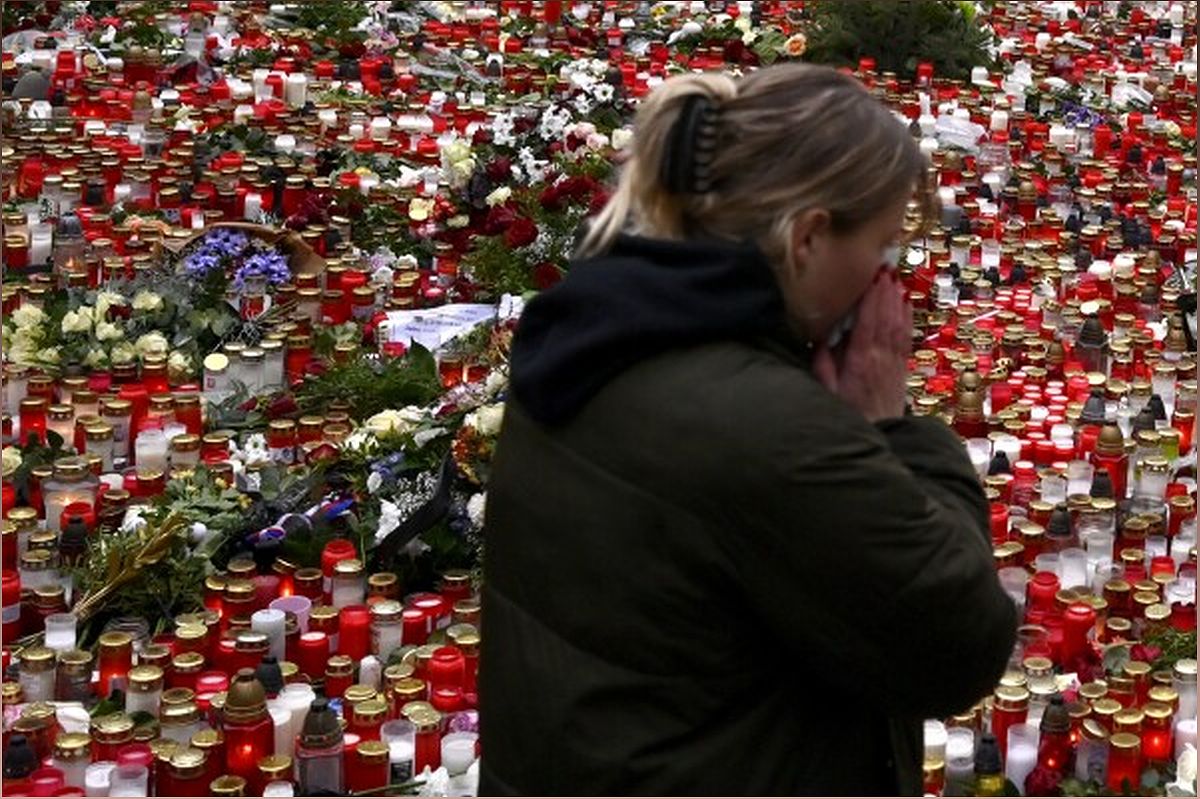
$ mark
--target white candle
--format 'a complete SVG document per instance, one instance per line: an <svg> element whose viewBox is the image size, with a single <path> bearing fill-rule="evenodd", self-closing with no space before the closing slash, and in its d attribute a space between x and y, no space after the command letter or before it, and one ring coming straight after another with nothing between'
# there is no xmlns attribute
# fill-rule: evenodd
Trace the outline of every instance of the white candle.
<svg viewBox="0 0 1200 799"><path fill-rule="evenodd" d="M977 66L972 69L971 76L972 83L977 84L989 82L989 74L987 68L983 66Z"/></svg>
<svg viewBox="0 0 1200 799"><path fill-rule="evenodd" d="M378 689L381 683L384 665L380 660L373 655L366 655L359 663L359 674L358 683L371 686Z"/></svg>
<svg viewBox="0 0 1200 799"><path fill-rule="evenodd" d="M290 134L281 134L275 138L274 145L276 150L286 155L290 155L296 148L296 138Z"/></svg>
<svg viewBox="0 0 1200 799"><path fill-rule="evenodd" d="M1009 121L1009 116L1008 112L1002 109L994 109L991 115L991 120L990 129L993 131L1004 131L1008 129Z"/></svg>
<svg viewBox="0 0 1200 799"><path fill-rule="evenodd" d="M270 71L264 68L254 69L252 76L255 100L260 101L271 94L271 90L267 85L266 81Z"/></svg>
<svg viewBox="0 0 1200 799"><path fill-rule="evenodd" d="M1184 8L1181 4L1177 3L1171 5L1169 12L1169 19L1172 26L1179 26L1183 25L1185 12Z"/></svg>
<svg viewBox="0 0 1200 799"><path fill-rule="evenodd" d="M1037 745L1038 733L1037 729L1027 724L1010 727L1008 733L1007 760L1004 774L1017 786L1023 796L1025 794L1025 780L1037 764Z"/></svg>
<svg viewBox="0 0 1200 799"><path fill-rule="evenodd" d="M270 653L280 662L286 660L285 639L285 614L283 610L269 608L254 612L251 617L251 630L264 633L268 638Z"/></svg>
<svg viewBox="0 0 1200 799"><path fill-rule="evenodd" d="M307 84L308 80L305 72L298 72L287 75L285 87L285 99L288 105L293 108L299 108L305 105L307 101Z"/></svg>
<svg viewBox="0 0 1200 799"><path fill-rule="evenodd" d="M286 597L281 597L271 601L269 608L280 610L285 613L290 612L295 615L301 633L307 632L308 617L312 606L311 600L303 596L294 595Z"/></svg>
<svg viewBox="0 0 1200 799"><path fill-rule="evenodd" d="M261 194L254 192L248 192L245 197L244 206L244 212L243 216L246 221L257 222L261 216L262 210L262 199Z"/></svg>
<svg viewBox="0 0 1200 799"><path fill-rule="evenodd" d="M85 792L88 797L106 797L109 793L111 774L117 764L112 761L100 761L88 765L85 772Z"/></svg>
<svg viewBox="0 0 1200 799"><path fill-rule="evenodd" d="M75 648L77 638L76 625L76 617L69 613L57 613L46 616L44 642L45 646L57 652L67 651Z"/></svg>
<svg viewBox="0 0 1200 799"><path fill-rule="evenodd" d="M361 194L365 196L369 195L371 189L379 184L379 179L373 175L361 175L359 185Z"/></svg>
<svg viewBox="0 0 1200 799"><path fill-rule="evenodd" d="M381 141L386 141L390 136L392 125L391 120L386 117L375 117L371 120L370 127L370 132L372 140Z"/></svg>
<svg viewBox="0 0 1200 799"><path fill-rule="evenodd" d="M1175 756L1177 760L1188 743L1195 747L1197 742L1197 720L1194 718L1184 718L1175 723Z"/></svg>
<svg viewBox="0 0 1200 799"><path fill-rule="evenodd" d="M245 104L235 106L234 113L234 120L235 124L244 124L253 118L254 114L253 106Z"/></svg>
<svg viewBox="0 0 1200 799"><path fill-rule="evenodd" d="M974 731L968 728L953 728L948 730L945 751L945 772L947 787L946 795L958 795L970 786L974 778Z"/></svg>
<svg viewBox="0 0 1200 799"><path fill-rule="evenodd" d="M280 693L278 699L279 706L290 711L291 715L289 736L294 741L300 733L311 704L316 697L315 693L310 685L299 683L285 685Z"/></svg>
<svg viewBox="0 0 1200 799"><path fill-rule="evenodd" d="M329 129L337 126L337 111L334 109L321 109L318 113L318 118L321 124L321 131L324 132Z"/></svg>
<svg viewBox="0 0 1200 799"><path fill-rule="evenodd" d="M139 433L135 442L135 456L138 467L166 472L168 467L168 440L161 429L145 429Z"/></svg>
<svg viewBox="0 0 1200 799"><path fill-rule="evenodd" d="M269 705L269 711L274 727L274 747L276 755L283 755L292 756L294 752L294 743L295 739L292 735L293 729L292 721L293 717L292 711L278 704L279 700L270 700Z"/></svg>
<svg viewBox="0 0 1200 799"><path fill-rule="evenodd" d="M464 773L475 759L475 749L478 736L472 732L454 732L443 736L441 743L441 760L442 764L452 776Z"/></svg>
<svg viewBox="0 0 1200 799"><path fill-rule="evenodd" d="M1039 52L1044 50L1052 41L1052 35L1048 32L1039 32L1035 38L1035 47Z"/></svg>
<svg viewBox="0 0 1200 799"><path fill-rule="evenodd" d="M29 261L31 265L42 265L51 257L53 241L53 227L47 223L39 223L31 226L30 235Z"/></svg>

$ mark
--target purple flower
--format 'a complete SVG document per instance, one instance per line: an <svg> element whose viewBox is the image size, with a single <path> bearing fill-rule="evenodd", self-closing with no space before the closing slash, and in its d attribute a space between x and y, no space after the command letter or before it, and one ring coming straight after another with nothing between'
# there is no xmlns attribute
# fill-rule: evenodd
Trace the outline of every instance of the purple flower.
<svg viewBox="0 0 1200 799"><path fill-rule="evenodd" d="M272 250L264 250L256 252L245 259L240 267L236 270L233 283L237 291L244 291L247 281L256 278L263 280L268 286L275 286L288 282L292 277L285 257L279 252Z"/></svg>

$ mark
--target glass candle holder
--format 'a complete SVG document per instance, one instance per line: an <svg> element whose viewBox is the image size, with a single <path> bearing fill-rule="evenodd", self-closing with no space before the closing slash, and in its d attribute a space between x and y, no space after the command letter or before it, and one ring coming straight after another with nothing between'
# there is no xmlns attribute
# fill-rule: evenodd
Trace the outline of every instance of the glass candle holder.
<svg viewBox="0 0 1200 799"><path fill-rule="evenodd" d="M45 621L44 646L56 652L63 652L75 649L76 643L76 634L77 618L71 613L56 613L47 617Z"/></svg>
<svg viewBox="0 0 1200 799"><path fill-rule="evenodd" d="M1112 735L1109 740L1110 747L1108 761L1107 785L1110 790L1118 794L1126 793L1128 789L1135 789L1140 785L1142 761L1140 736L1130 733L1119 732Z"/></svg>

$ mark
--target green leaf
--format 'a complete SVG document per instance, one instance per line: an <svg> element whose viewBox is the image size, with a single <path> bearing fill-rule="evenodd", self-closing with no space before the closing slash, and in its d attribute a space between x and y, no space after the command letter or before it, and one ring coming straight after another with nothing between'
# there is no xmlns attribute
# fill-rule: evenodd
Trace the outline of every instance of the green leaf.
<svg viewBox="0 0 1200 799"><path fill-rule="evenodd" d="M1108 647L1104 652L1102 662L1106 673L1113 674L1120 674L1124 667L1130 660L1130 649L1128 644L1116 644Z"/></svg>

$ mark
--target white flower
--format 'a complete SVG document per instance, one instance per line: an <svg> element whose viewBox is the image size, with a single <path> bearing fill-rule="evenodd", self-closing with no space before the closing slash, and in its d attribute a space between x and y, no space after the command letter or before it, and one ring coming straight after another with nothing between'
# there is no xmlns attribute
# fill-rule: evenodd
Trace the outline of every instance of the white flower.
<svg viewBox="0 0 1200 799"><path fill-rule="evenodd" d="M22 305L11 314L12 321L19 330L26 330L40 326L47 318L46 314L39 307L32 305Z"/></svg>
<svg viewBox="0 0 1200 799"><path fill-rule="evenodd" d="M385 499L380 502L380 513L379 520L376 532L376 543L380 542L391 532L399 526L402 520L400 514L399 506Z"/></svg>
<svg viewBox="0 0 1200 799"><path fill-rule="evenodd" d="M194 544L199 544L206 540L209 534L209 530L205 524L201 522L195 522L192 526L190 535L191 539Z"/></svg>
<svg viewBox="0 0 1200 799"><path fill-rule="evenodd" d="M381 412L369 418L365 423L365 427L377 435L392 433L406 434L414 429L425 420L425 412L415 406L408 406L400 410L389 409Z"/></svg>
<svg viewBox="0 0 1200 799"><path fill-rule="evenodd" d="M486 507L486 492L482 492L474 495L468 500L466 511L472 525L478 528L483 526Z"/></svg>
<svg viewBox="0 0 1200 799"><path fill-rule="evenodd" d="M500 186L487 195L484 202L490 207L494 207L503 204L509 200L512 194L511 188L507 186Z"/></svg>
<svg viewBox="0 0 1200 799"><path fill-rule="evenodd" d="M3 448L2 453L2 472L7 475L19 468L22 462L22 457L18 448L14 446L8 446Z"/></svg>
<svg viewBox="0 0 1200 799"><path fill-rule="evenodd" d="M79 332L85 333L90 331L92 327L92 318L90 309L85 306L76 311L68 311L64 316L61 323L61 329L63 334L67 334Z"/></svg>
<svg viewBox="0 0 1200 799"><path fill-rule="evenodd" d="M370 494L374 494L378 491L382 484L382 475L377 471L372 471L368 477L366 483L367 490Z"/></svg>
<svg viewBox="0 0 1200 799"><path fill-rule="evenodd" d="M440 767L431 773L429 766L426 766L422 773L417 776L417 780L424 780L419 792L419 796L432 797L446 797L450 795L450 776L448 770L444 767Z"/></svg>
<svg viewBox="0 0 1200 799"><path fill-rule="evenodd" d="M611 143L614 150L624 150L632 140L633 136L632 129L625 127L613 129L611 136Z"/></svg>
<svg viewBox="0 0 1200 799"><path fill-rule="evenodd" d="M1176 780L1166 786L1168 796L1196 796L1197 760L1197 750L1193 744L1187 743L1177 759L1176 770Z"/></svg>
<svg viewBox="0 0 1200 799"><path fill-rule="evenodd" d="M474 171L476 163L471 151L470 144L462 138L454 138L440 147L442 167L447 179L451 186L457 188L465 185Z"/></svg>
<svg viewBox="0 0 1200 799"><path fill-rule="evenodd" d="M128 342L120 342L112 347L110 354L110 359L113 364L121 364L133 362L137 356L137 351L135 347Z"/></svg>
<svg viewBox="0 0 1200 799"><path fill-rule="evenodd" d="M612 100L614 93L614 87L610 84L606 82L597 82L591 87L591 92L596 101L600 103L606 103Z"/></svg>
<svg viewBox="0 0 1200 799"><path fill-rule="evenodd" d="M434 207L434 201L428 198L416 197L409 201L408 214L409 218L414 221L423 221L427 220Z"/></svg>
<svg viewBox="0 0 1200 799"><path fill-rule="evenodd" d="M124 333L121 327L113 323L105 321L101 321L96 326L95 335L98 341L104 342L122 338Z"/></svg>
<svg viewBox="0 0 1200 799"><path fill-rule="evenodd" d="M494 395L507 386L507 377L499 370L492 370L487 376L485 382L485 390L488 395Z"/></svg>
<svg viewBox="0 0 1200 799"><path fill-rule="evenodd" d="M483 436L493 436L499 433L503 421L504 411L504 403L480 407L475 413L476 421L474 426Z"/></svg>
<svg viewBox="0 0 1200 799"><path fill-rule="evenodd" d="M182 375L190 375L192 371L192 365L190 357L178 349L170 353L168 360L168 367L169 371Z"/></svg>
<svg viewBox="0 0 1200 799"><path fill-rule="evenodd" d="M134 297L132 301L132 309L138 311L155 311L163 308L163 301L160 296L148 290L140 290Z"/></svg>
<svg viewBox="0 0 1200 799"><path fill-rule="evenodd" d="M466 215L460 214L449 218L446 222L447 227L451 229L458 229L465 228L469 223L469 217Z"/></svg>
<svg viewBox="0 0 1200 799"><path fill-rule="evenodd" d="M57 364L60 359L60 348L56 347L48 347L40 350L37 354L37 359L41 362L47 364Z"/></svg>
<svg viewBox="0 0 1200 799"><path fill-rule="evenodd" d="M573 98L572 102L577 112L582 115L586 115L592 112L593 106L593 100L585 93L580 93Z"/></svg>
<svg viewBox="0 0 1200 799"><path fill-rule="evenodd" d="M395 262L395 268L398 270L414 270L419 268L419 263L416 257L410 254L406 254L398 257Z"/></svg>
<svg viewBox="0 0 1200 799"><path fill-rule="evenodd" d="M143 356L154 354L159 355L166 355L169 350L169 343L164 335L160 332L155 331L145 334L139 337L135 345L140 355Z"/></svg>
<svg viewBox="0 0 1200 799"><path fill-rule="evenodd" d="M121 527L122 532L130 533L136 531L145 526L147 522L142 518L142 514L147 510L144 506L137 505L127 508L125 513Z"/></svg>
<svg viewBox="0 0 1200 799"><path fill-rule="evenodd" d="M110 291L100 291L97 296L95 307L95 320L101 320L105 318L110 307L115 306L120 306L125 304L125 300L124 296L118 293Z"/></svg>
<svg viewBox="0 0 1200 799"><path fill-rule="evenodd" d="M378 447L378 443L374 432L364 427L361 427L356 430L342 443L341 448L343 451L352 452L369 453Z"/></svg>
<svg viewBox="0 0 1200 799"><path fill-rule="evenodd" d="M94 368L102 367L108 363L108 356L102 348L92 348L84 358L84 365Z"/></svg>

